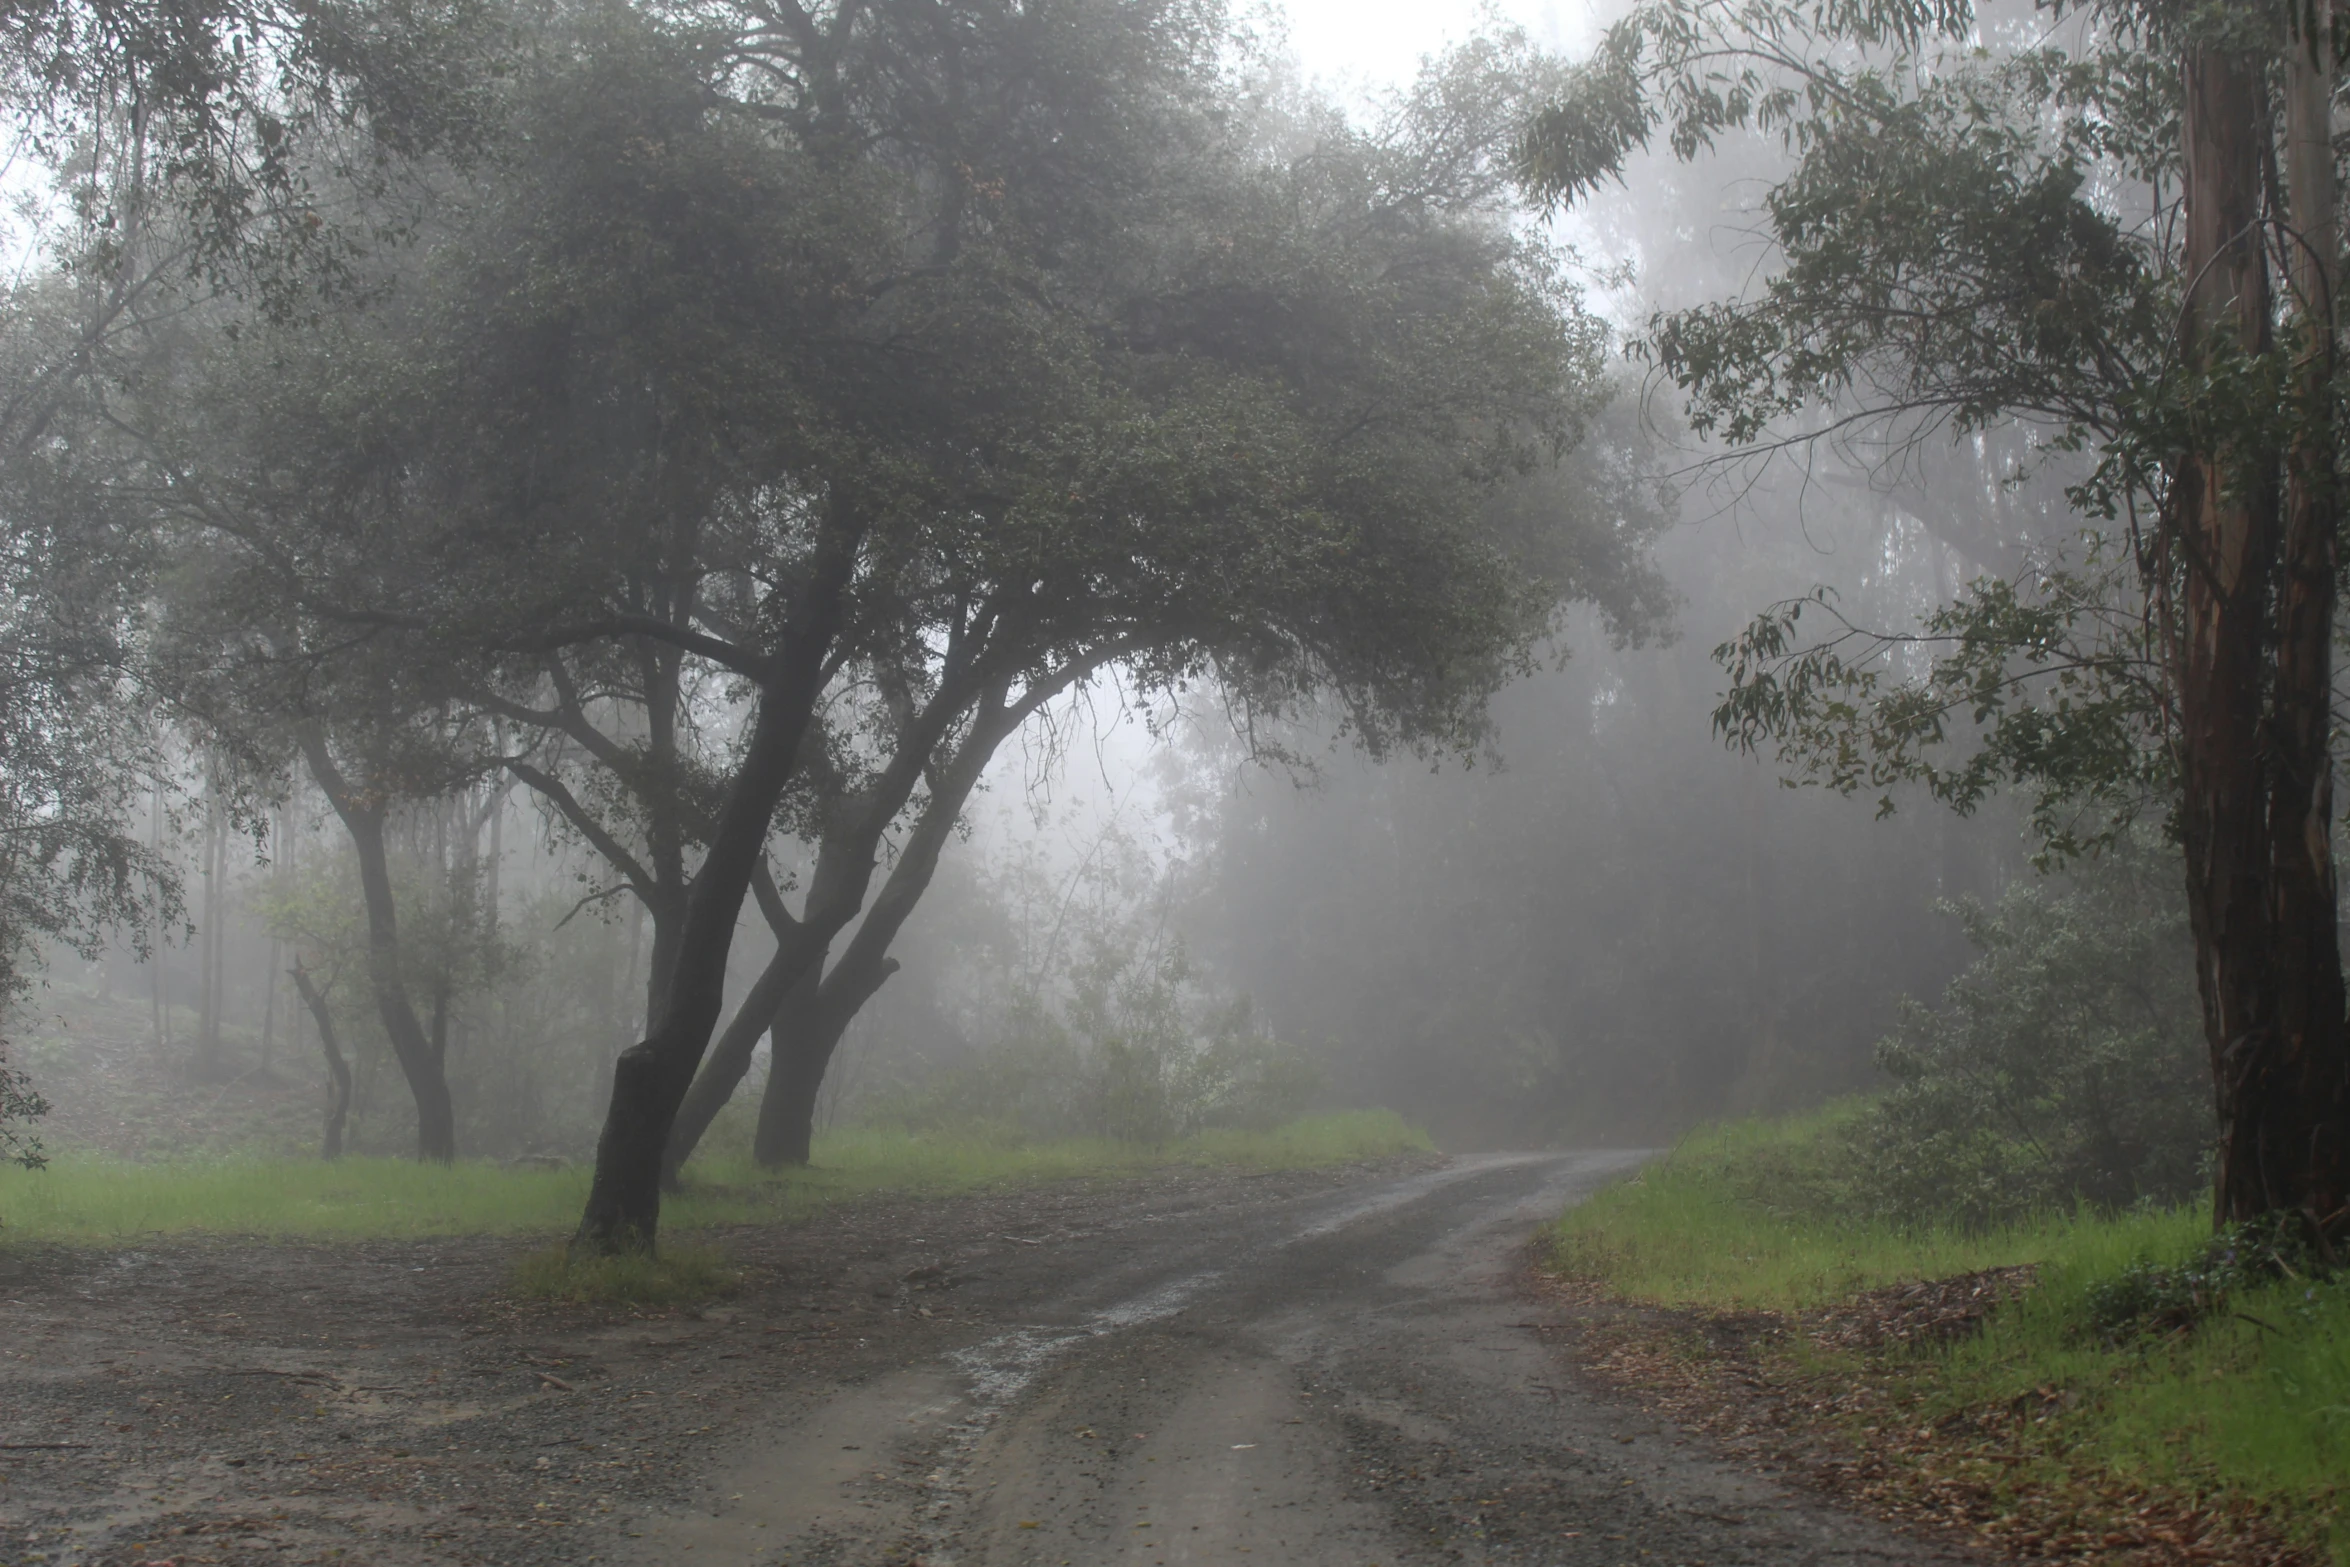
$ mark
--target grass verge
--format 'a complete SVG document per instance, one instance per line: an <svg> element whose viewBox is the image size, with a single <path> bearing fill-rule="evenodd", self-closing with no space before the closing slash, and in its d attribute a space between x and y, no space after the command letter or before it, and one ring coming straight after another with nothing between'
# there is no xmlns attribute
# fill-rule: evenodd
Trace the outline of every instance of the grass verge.
<svg viewBox="0 0 2350 1567"><path fill-rule="evenodd" d="M576 1221L588 1187L587 1169L530 1170L467 1162L443 1167L386 1159L320 1161L233 1159L189 1163L135 1164L64 1153L42 1171L0 1170L0 1242L114 1243L162 1235L353 1239L465 1234L560 1233ZM1266 1133L1217 1132L1156 1147L1093 1141L1027 1143L845 1129L819 1137L810 1169L768 1173L743 1160L696 1161L688 1191L664 1204L664 1231L798 1218L838 1203L881 1192L940 1194L1077 1177L1118 1177L1173 1167L1309 1168L1428 1149L1427 1139L1389 1111L1314 1116Z"/></svg>
<svg viewBox="0 0 2350 1567"><path fill-rule="evenodd" d="M657 1258L639 1255L573 1256L565 1245L559 1244L526 1254L513 1265L509 1278L513 1293L521 1297L582 1303L616 1303L660 1307L696 1304L733 1293L740 1284L740 1274L716 1247L666 1245Z"/></svg>
<svg viewBox="0 0 2350 1567"><path fill-rule="evenodd" d="M2180 1262L2210 1238L2206 1214L2188 1209L2118 1216L2058 1215L1983 1233L1903 1229L1840 1215L1834 1193L1837 1132L1849 1108L1791 1121L1724 1126L1692 1138L1669 1158L1560 1218L1550 1237L1557 1270L1600 1284L1616 1301L1669 1309L1642 1319L1671 1345L1642 1363L1703 1376L1742 1356L1741 1376L1766 1378L1794 1426L1847 1455L1837 1461L1856 1484L1975 1531L2018 1558L2146 1561L2350 1562L2350 1281L2287 1280L2239 1294L2189 1328L2162 1334L2116 1333L2100 1321L2096 1290L2137 1262ZM1897 1321L1917 1282L2020 1266L2032 1268L2030 1288L1954 1338L1904 1337ZM1771 1333L1708 1334L1705 1324L1761 1312L1778 1320Z"/></svg>

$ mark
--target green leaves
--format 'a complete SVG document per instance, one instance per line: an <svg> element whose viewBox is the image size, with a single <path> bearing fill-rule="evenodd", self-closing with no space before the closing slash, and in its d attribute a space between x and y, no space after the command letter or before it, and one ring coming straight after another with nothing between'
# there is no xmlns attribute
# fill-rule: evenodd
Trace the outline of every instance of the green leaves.
<svg viewBox="0 0 2350 1567"><path fill-rule="evenodd" d="M2166 362L2175 297L2159 256L2108 201L2111 149L2095 118L2067 117L2051 132L2043 114L2066 79L2102 69L2038 53L1942 61L1913 91L1896 91L1888 77L1870 76L1803 121L1792 138L1798 161L1764 202L1781 263L1749 297L1656 317L1639 348L1686 394L1693 426L1739 445L1756 441L1781 417L1811 409L1924 431L1969 431L2018 416L2042 425L2058 440L2119 430L2123 402Z"/></svg>
<svg viewBox="0 0 2350 1567"><path fill-rule="evenodd" d="M1714 654L1731 681L1715 714L1715 729L1737 750L1772 751L1792 783L1878 794L1880 815L1894 810L1894 789L1912 783L1964 814L2002 786L2029 786L2033 825L2049 858L2064 859L2103 847L2149 804L2168 801L2172 774L2162 726L2161 674L2143 622L2130 617L2126 572L2093 561L2088 571L2048 570L2014 581L1978 579L1956 601L1926 616L1919 632L1873 632L1843 618L1828 590L1770 607Z"/></svg>
<svg viewBox="0 0 2350 1567"><path fill-rule="evenodd" d="M1906 452L2005 425L2022 425L2043 457L2093 451L2098 462L2067 496L2095 525L2161 515L2169 465L2178 450L2275 447L2284 358L2220 354L2182 368L2174 348L2182 294L2165 192L2175 192L2179 103L2173 38L2122 11L2019 42L1976 27L1970 7L1857 0L1654 0L1619 24L1560 110L1552 143L1529 142L1528 179L1538 193L1573 200L1659 131L1685 161L1734 131L1773 139L1788 162L1760 205L1772 256L1743 295L1655 316L1632 348L1680 392L1696 432L1748 453L1849 436ZM1899 786L1916 785L1963 813L2000 787L2025 786L2047 854L2061 858L2094 846L2171 785L2163 672L2149 609L2166 567L2131 526L2128 536L2086 535L2082 554L2006 580L1983 579L1913 629L1866 630L1841 620L1827 596L1771 607L1717 654L1730 676L1716 728L1742 750L1772 750L1793 782L1874 794L1887 812Z"/></svg>
<svg viewBox="0 0 2350 1567"><path fill-rule="evenodd" d="M4 1052L0 1052L0 1162L12 1163L28 1170L40 1169L46 1162L40 1142L30 1131L30 1123L45 1115L50 1107L25 1076L8 1065Z"/></svg>
<svg viewBox="0 0 2350 1567"><path fill-rule="evenodd" d="M1535 197L1549 205L1572 205L1609 180L1620 180L1627 155L1645 145L1659 118L1645 96L1641 60L1646 41L1644 31L1633 18L1612 26L1591 59L1575 71L1560 98L1536 116L1517 153L1521 177Z"/></svg>

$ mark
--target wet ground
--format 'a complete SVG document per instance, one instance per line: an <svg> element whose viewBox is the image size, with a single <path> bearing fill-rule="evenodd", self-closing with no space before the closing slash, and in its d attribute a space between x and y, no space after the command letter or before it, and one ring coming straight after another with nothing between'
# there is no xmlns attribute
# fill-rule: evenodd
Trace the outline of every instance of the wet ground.
<svg viewBox="0 0 2350 1567"><path fill-rule="evenodd" d="M0 1562L717 1563L754 1567L1241 1564L1932 1564L1966 1559L1855 1516L1748 1460L1727 1459L1577 1376L1556 1297L1525 1289L1525 1241L1537 1222L1632 1167L1634 1154L1484 1156L1269 1177L1206 1173L954 1199L861 1205L810 1224L731 1235L746 1288L718 1309L642 1316L518 1306L498 1293L513 1241L358 1247L159 1246L138 1252L0 1252Z"/></svg>

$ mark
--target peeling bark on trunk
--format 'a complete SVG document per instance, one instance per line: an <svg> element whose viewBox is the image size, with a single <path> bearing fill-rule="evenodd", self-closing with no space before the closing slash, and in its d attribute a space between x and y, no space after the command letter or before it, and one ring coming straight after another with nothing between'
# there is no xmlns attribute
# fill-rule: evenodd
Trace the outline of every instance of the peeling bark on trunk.
<svg viewBox="0 0 2350 1567"><path fill-rule="evenodd" d="M2273 702L2265 748L2272 774L2267 807L2276 993L2273 1044L2268 1051L2235 1055L2221 1091L2229 1108L2219 1196L2220 1215L2234 1220L2282 1207L2299 1207L2323 1224L2336 1220L2350 1203L2350 1044L2337 925L2336 876L2332 856L2331 668L2340 508L2334 397L2338 210L2331 128L2334 71L2330 27L2321 25L2315 37L2293 37L2284 71L2286 177L2290 224L2284 244L2294 342L2293 441L2285 460L2286 492L2275 610L2276 660ZM2296 25L2313 19L2294 6Z"/></svg>
<svg viewBox="0 0 2350 1567"><path fill-rule="evenodd" d="M2287 234L2298 351L2293 448L2285 452L2215 395L2174 471L2171 503L2182 597L2171 634L2188 895L2220 1126L2216 1216L2223 1221L2293 1207L2323 1226L2340 1219L2350 1187L2344 1136L2350 1093L2330 839L2330 672L2338 498L2330 420L2335 201L2328 141L2331 47L2297 50L2286 74L2288 171L2299 236ZM2186 57L2184 138L2185 271L2193 286L2181 324L2182 361L2193 374L2225 373L2273 350L2271 277L2261 193L2272 123L2260 59L2204 47Z"/></svg>

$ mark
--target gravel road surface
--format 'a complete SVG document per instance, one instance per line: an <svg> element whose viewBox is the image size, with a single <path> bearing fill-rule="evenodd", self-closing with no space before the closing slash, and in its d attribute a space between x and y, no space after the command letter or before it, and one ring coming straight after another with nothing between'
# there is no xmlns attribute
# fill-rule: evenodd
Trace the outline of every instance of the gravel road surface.
<svg viewBox="0 0 2350 1567"><path fill-rule="evenodd" d="M361 1247L196 1247L0 1254L0 1563L607 1563L700 1567L1166 1567L1177 1564L1821 1567L1966 1561L1717 1454L1579 1379L1551 1331L1560 1309L1522 1286L1533 1226L1638 1163L1633 1153L1484 1155L1272 1177L1211 1173L967 1198L859 1205L810 1224L729 1236L749 1270L744 1292L720 1310L648 1317L515 1306L497 1293L512 1241Z"/></svg>

